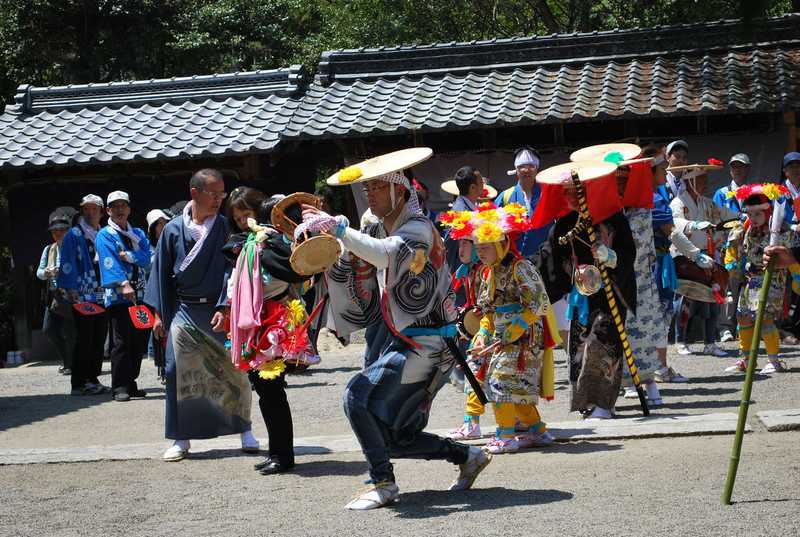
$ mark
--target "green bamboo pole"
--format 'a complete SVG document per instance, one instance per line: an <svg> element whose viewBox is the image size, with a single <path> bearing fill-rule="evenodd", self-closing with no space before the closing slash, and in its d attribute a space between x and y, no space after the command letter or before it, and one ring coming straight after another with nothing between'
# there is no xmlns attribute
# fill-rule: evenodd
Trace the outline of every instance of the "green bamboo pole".
<svg viewBox="0 0 800 537"><path fill-rule="evenodd" d="M762 285L758 298L758 307L752 337L742 395L739 410L737 427L725 487L721 502L725 505L730 505L734 485L740 459L743 436L751 398L752 386L761 335L761 330L767 298L772 276L774 261L770 261L766 268Z"/></svg>

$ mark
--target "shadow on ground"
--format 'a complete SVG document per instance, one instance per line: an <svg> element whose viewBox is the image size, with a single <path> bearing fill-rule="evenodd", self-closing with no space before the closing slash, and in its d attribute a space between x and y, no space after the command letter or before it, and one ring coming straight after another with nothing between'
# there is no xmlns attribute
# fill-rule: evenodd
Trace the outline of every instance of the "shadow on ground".
<svg viewBox="0 0 800 537"><path fill-rule="evenodd" d="M44 420L56 416L66 414L105 403L113 403L110 393L88 396L74 396L63 394L29 395L0 397L0 432Z"/></svg>
<svg viewBox="0 0 800 537"><path fill-rule="evenodd" d="M366 475L368 468L366 462L362 461L343 461L328 460L324 461L314 461L306 463L298 463L292 473L302 477L310 478L328 476L357 476Z"/></svg>
<svg viewBox="0 0 800 537"><path fill-rule="evenodd" d="M573 493L557 490L520 490L501 487L492 487L484 489L478 488L460 492L436 491L427 490L405 493L401 492L400 501L387 508L397 513L399 518L418 519L447 516L458 513L495 510L510 507L540 505L569 500L574 497Z"/></svg>

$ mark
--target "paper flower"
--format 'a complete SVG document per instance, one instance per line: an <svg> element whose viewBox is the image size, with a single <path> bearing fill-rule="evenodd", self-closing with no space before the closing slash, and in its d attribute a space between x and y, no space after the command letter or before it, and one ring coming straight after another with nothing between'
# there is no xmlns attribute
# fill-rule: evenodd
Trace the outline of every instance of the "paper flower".
<svg viewBox="0 0 800 537"><path fill-rule="evenodd" d="M343 169L339 171L338 177L339 183L344 184L350 183L360 178L363 174L362 170L357 166L350 166Z"/></svg>
<svg viewBox="0 0 800 537"><path fill-rule="evenodd" d="M709 165L718 166L724 166L724 163L721 161L717 159L713 158L709 158L707 162L708 162Z"/></svg>
<svg viewBox="0 0 800 537"><path fill-rule="evenodd" d="M439 220L444 227L450 228L449 237L454 240L467 239L473 240L477 243L500 242L504 237L515 236L531 229L531 221L527 214L527 210L522 205L514 203L498 208L493 204L488 203L480 205L477 211L450 211Z"/></svg>
<svg viewBox="0 0 800 537"><path fill-rule="evenodd" d="M781 197L789 195L789 192L785 186L772 183L765 183L761 184L752 184L744 185L735 190L734 194L737 199L742 201L751 196L758 195L762 195L773 201ZM728 197L732 197L729 192Z"/></svg>

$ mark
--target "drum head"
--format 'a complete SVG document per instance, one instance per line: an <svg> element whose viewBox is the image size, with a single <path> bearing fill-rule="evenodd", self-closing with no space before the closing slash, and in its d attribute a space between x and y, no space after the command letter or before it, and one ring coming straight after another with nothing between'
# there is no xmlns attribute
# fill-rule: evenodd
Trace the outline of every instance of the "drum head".
<svg viewBox="0 0 800 537"><path fill-rule="evenodd" d="M341 248L337 239L331 236L322 235L309 238L300 244L294 246L290 259L290 263L295 272L304 276L310 276L325 271L335 263L341 254Z"/></svg>
<svg viewBox="0 0 800 537"><path fill-rule="evenodd" d="M481 316L474 309L470 309L464 313L464 318L463 320L464 328L470 336L474 336L480 329Z"/></svg>
<svg viewBox="0 0 800 537"><path fill-rule="evenodd" d="M677 289L674 291L678 294L694 300L710 303L716 303L715 299L712 293L711 287L691 280L682 279L678 279Z"/></svg>

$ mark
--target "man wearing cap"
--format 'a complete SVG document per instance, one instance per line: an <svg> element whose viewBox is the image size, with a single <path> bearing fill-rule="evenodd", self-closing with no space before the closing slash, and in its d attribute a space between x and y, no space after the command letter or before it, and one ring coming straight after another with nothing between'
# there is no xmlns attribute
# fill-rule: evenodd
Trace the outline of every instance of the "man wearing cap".
<svg viewBox="0 0 800 537"><path fill-rule="evenodd" d="M533 215L541 195L541 189L536 182L536 178L540 165L540 158L538 152L531 147L526 146L516 150L514 157L514 170L507 171L508 175L517 177L517 184L500 193L494 203L499 207L512 203L518 203L527 209L529 218ZM549 234L550 226L531 230L521 235L516 242L517 249L522 256L528 258L536 253Z"/></svg>
<svg viewBox="0 0 800 537"><path fill-rule="evenodd" d="M482 196L484 188L484 180L480 172L471 166L464 166L458 169L454 177L454 182L457 189L458 196L452 204L452 211L473 211L477 209L478 200ZM447 261L451 271L455 271L461 264L459 257L459 241L449 239L449 228L444 235L447 254ZM456 292L456 298L457 306L461 306L465 299L462 293Z"/></svg>
<svg viewBox="0 0 800 537"><path fill-rule="evenodd" d="M371 485L345 506L352 510L374 509L394 502L400 496L390 458L443 459L460 466L460 474L450 490L468 489L491 458L480 449L424 432L433 399L447 380L454 362L450 349L454 346L456 313L443 242L434 226L420 211L415 191L401 171L427 159L433 152L427 148L415 148L377 157L340 171L327 181L333 186L363 182L370 210L380 221L359 231L350 228L347 219L342 216L332 217L307 205L304 211L304 221L310 230L334 232L347 251L327 273L332 317L336 332L341 337L367 327L367 344L364 369L349 382L344 395L345 412L367 460Z"/></svg>
<svg viewBox="0 0 800 537"><path fill-rule="evenodd" d="M712 200L704 195L708 180L708 171L722 169L722 162L715 161L710 164L696 164L679 167L678 171L682 171L683 191L670 202L675 228L688 238L690 242L686 244L673 241L671 252L673 258L684 255L703 269L713 269L716 253L712 238L713 226L722 222L738 218L738 215L726 207L717 206ZM682 296L677 307L676 337L679 354L687 355L692 353L686 342L686 326L681 322L681 313L684 308L688 309L688 318L699 317L704 319L704 345L703 353L719 357L727 356L727 353L716 345L718 314L718 304L702 302Z"/></svg>
<svg viewBox="0 0 800 537"><path fill-rule="evenodd" d="M146 392L138 388L137 381L143 355L146 349L148 331L137 329L130 318L129 307L140 303L143 297L145 274L151 263L151 250L149 241L144 231L131 225L128 220L131 211L129 194L122 191L114 191L108 195L107 202L108 225L97 234L97 250L100 262L101 285L105 288L104 304L109 314L111 327L111 340L112 386L114 401L127 402L132 397L146 397Z"/></svg>
<svg viewBox="0 0 800 537"><path fill-rule="evenodd" d="M60 263L60 251L63 240L70 227L70 221L68 216L54 211L50 216L48 229L54 242L44 248L36 274L39 279L47 282L47 297L43 323L43 332L50 339L61 358L62 365L58 371L65 375L71 375L75 343L75 327L72 310L63 290L59 288L57 283Z"/></svg>
<svg viewBox="0 0 800 537"><path fill-rule="evenodd" d="M107 332L108 317L105 311L100 307L104 302L104 291L100 286L100 271L95 241L100 228L103 206L103 200L98 195L88 194L81 200L81 215L76 226L72 227L64 238L60 253L60 269L58 277L58 286L66 291L68 299L74 303L87 303L90 307L83 310L91 313L78 313L75 317L77 339L71 377L72 395L96 395L111 389L101 384L98 378L102 369L103 353Z"/></svg>
<svg viewBox="0 0 800 537"><path fill-rule="evenodd" d="M227 299L227 261L221 253L229 234L228 221L218 212L227 195L222 174L215 169L201 169L190 178L191 201L185 205L181 214L166 224L159 239L143 301L154 308L158 316L153 328L154 335L167 338L165 357L166 393L165 437L174 441L161 458L166 461L179 461L186 457L190 448L190 439L210 438L251 431L250 398L239 398L236 393L250 389L245 376L236 371L230 360L230 352L223 347L225 340L224 312ZM244 435L242 448L247 448Z"/></svg>
<svg viewBox="0 0 800 537"><path fill-rule="evenodd" d="M688 162L688 155L689 147L687 142L683 140L675 140L667 145L666 150L667 160L669 168L673 168L686 165ZM677 171L670 171L668 168L666 179L666 185L664 185L664 191L667 195L668 201L671 201L686 189L682 181L681 172Z"/></svg>
<svg viewBox="0 0 800 537"><path fill-rule="evenodd" d="M748 182L748 175L751 168L750 158L747 154L739 153L732 156L729 161L729 168L731 179L730 184L717 189L713 197L713 202L719 206L727 208L737 215L741 215L741 208L737 199L732 193ZM729 283L726 295L726 302L723 308L723 316L720 323L721 334L720 341L725 342L735 339L736 327L737 323L736 318L737 299L741 285L741 280L734 271L729 279Z"/></svg>

